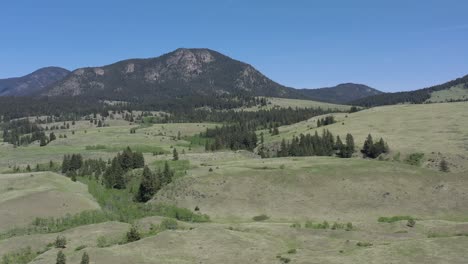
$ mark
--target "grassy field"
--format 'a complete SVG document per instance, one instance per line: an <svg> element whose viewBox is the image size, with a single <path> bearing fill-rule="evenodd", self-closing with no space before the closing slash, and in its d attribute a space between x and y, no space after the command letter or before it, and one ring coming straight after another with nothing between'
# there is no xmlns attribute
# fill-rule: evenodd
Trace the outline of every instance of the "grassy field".
<svg viewBox="0 0 468 264"><path fill-rule="evenodd" d="M265 160L246 158L235 161L223 161L219 159L189 160L194 165L187 175L178 179L157 196L156 200L160 199L190 208L198 205L202 213L208 213L213 217L210 223L179 223L177 230L168 230L147 236L136 242L120 244L130 226L120 222L110 222L79 227L61 232L69 241L64 251L69 263L79 263L81 256L85 251L90 255L92 263L207 263L284 263L288 259L293 263L463 263L468 256L465 249L468 244L467 202L468 198L467 178L460 174L442 174L430 170L381 161L312 157L302 158L281 158ZM40 251L53 241L57 233L14 237L0 241L0 253L12 252L28 246ZM380 216L389 216L408 215L417 220L414 227L409 227L406 220L388 223L377 221ZM150 226L160 225L162 217L148 217L135 222L142 233L148 231ZM58 250L52 247L35 258L32 263L53 263ZM261 222L254 221L251 217L265 213L269 218ZM342 227L332 228L335 222L342 224L352 223L352 229L346 230ZM227 152L213 153L213 156L230 157ZM318 227L324 220L330 224L328 228ZM103 236L109 245L98 245Z"/></svg>
<svg viewBox="0 0 468 264"><path fill-rule="evenodd" d="M99 205L95 202L93 198L87 191L87 187L80 183L70 181L69 179L60 175L53 173L44 172L44 173L3 174L0 174L0 232L5 230L30 224L35 217L58 217L76 213L87 210L99 209Z"/></svg>
<svg viewBox="0 0 468 264"><path fill-rule="evenodd" d="M123 124L121 120L116 126L104 127L98 128L89 126L87 121L79 121L68 130L59 130L54 132L57 136L66 134L67 138L58 138L46 146L42 147L36 144L14 148L8 144L0 144L0 171L6 171L15 165L25 167L29 164L33 167L38 163L47 163L51 160L55 162L61 162L63 155L73 153L82 153L85 158L95 158L99 157L106 159L114 156L116 152L121 151L129 145L133 150L143 151L148 159L153 159L152 154L161 152L170 153L173 147L177 148L181 151L190 152L188 148L191 143L183 139L183 137L194 135L206 130L207 127L214 127L216 124L200 123L170 124L156 124L139 128L137 125ZM195 152L205 148L202 146L193 146L192 151ZM137 128L135 134L130 133L130 128ZM177 139L180 130L181 140Z"/></svg>
<svg viewBox="0 0 468 264"><path fill-rule="evenodd" d="M424 166L435 167L442 158L447 159L454 171L468 171L468 122L463 121L468 119L468 102L448 103L413 105L402 105L377 107L350 114L334 114L338 123L318 128L316 124L317 118L287 126L279 127L280 135L270 136L267 131L264 131L266 143L271 145L278 144L284 138L289 139L301 133L321 133L323 129L327 129L344 139L347 133L351 133L354 137L357 146L361 147L369 132L375 138L383 137L388 144L393 155L401 154L400 160L404 160L408 154L420 152L425 153Z"/></svg>
<svg viewBox="0 0 468 264"><path fill-rule="evenodd" d="M319 107L325 109L334 109L342 111L348 111L351 106L345 105L335 104L316 101L309 100L291 99L284 98L266 97L271 104L264 106L258 106L247 108L243 108L243 110L248 111L257 111L263 109L270 109L275 107L284 108L289 108L287 107L296 108L317 108Z"/></svg>
<svg viewBox="0 0 468 264"><path fill-rule="evenodd" d="M455 86L450 88L450 89L438 91L431 93L431 97L426 101L428 102L446 102L452 100L467 100L468 98L468 89L464 88L464 84L462 84Z"/></svg>
<svg viewBox="0 0 468 264"><path fill-rule="evenodd" d="M110 127L97 128L86 121L79 121L68 130L55 131L55 135L68 135L42 147L35 145L14 148L7 144L0 145L0 171L9 173L0 174L0 232L31 224L35 217L57 217L97 209L112 216L99 223L72 226L49 232L12 233L8 236L0 236L0 256L11 257L15 253L26 255L36 264L54 263L58 250L52 244L59 233L67 238L67 246L63 251L67 257L67 263L78 264L84 251L88 253L92 263L114 264L141 263L342 263L466 263L468 242L468 180L466 176L468 143L468 103L442 103L437 104L388 106L370 109L350 114L335 114L338 123L316 129L316 118L293 125L280 127L278 136L265 135L266 144L270 146L300 133L313 133L326 128L343 138L347 132L354 134L357 146L361 146L368 133L386 140L392 149L387 161L370 160L358 158L344 159L328 157L297 157L262 159L253 153L245 151L229 151L205 152L202 144L189 144L201 140L190 137L216 125L205 123L179 124L133 124L120 120L109 121ZM171 150L175 147L179 152L180 161L169 161L170 167L176 170L174 181L163 188L147 205L165 205L173 211L150 212L142 209L132 199L139 182L133 179L126 190L106 190L99 183L79 177L78 182L51 172L11 173L13 166L20 165L23 170L28 163L34 169L37 163L60 162L64 154L80 153L85 157L109 159L127 146L144 153L146 162L154 171L172 158ZM202 223L175 221L181 211L171 205L188 209L191 215L208 214L211 221ZM448 159L452 172L446 173L426 168L442 157ZM423 166L407 165L404 160L408 154L424 152ZM132 223L142 235L142 240L128 243L124 239ZM161 228L169 216L177 225L173 229ZM280 103L302 105L306 103L280 99ZM409 227L407 219L415 219L415 226ZM140 169L130 173L136 177L142 173Z"/></svg>

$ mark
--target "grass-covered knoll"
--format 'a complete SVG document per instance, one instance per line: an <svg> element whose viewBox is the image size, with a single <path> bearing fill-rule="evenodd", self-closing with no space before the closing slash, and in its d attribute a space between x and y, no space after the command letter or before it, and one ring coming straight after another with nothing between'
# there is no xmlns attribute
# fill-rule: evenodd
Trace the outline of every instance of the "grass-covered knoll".
<svg viewBox="0 0 468 264"><path fill-rule="evenodd" d="M453 100L468 100L468 86L465 85L467 84L460 84L450 88L450 89L433 92L432 91L431 96L426 102L445 102Z"/></svg>
<svg viewBox="0 0 468 264"><path fill-rule="evenodd" d="M47 145L42 147L36 144L14 148L12 145L4 143L0 144L0 171L9 171L8 167L12 167L16 165L24 167L29 164L32 168L38 163L47 163L51 160L59 163L62 159L63 155L73 153L81 153L86 158L97 158L101 157L105 160L112 157L118 152L129 146L134 150L143 152L150 158L153 154L166 153L170 153L173 147L177 147L180 152L198 151L204 148L201 146L195 146L189 151L190 141L183 138L195 135L206 130L207 127L214 127L215 124L204 123L174 124L156 124L137 129L135 133L131 133L130 130L139 126L129 124L116 126L104 127L96 127L88 128L85 121L76 122L77 129L72 128L58 131L54 131L58 138ZM59 138L59 135L66 135L66 138ZM85 126L85 128L78 128L81 126Z"/></svg>
<svg viewBox="0 0 468 264"><path fill-rule="evenodd" d="M252 107L246 108L242 108L243 110L248 111L255 111L263 109L271 109L275 107L284 108L289 108L287 107L296 108L317 108L319 107L323 109L336 109L340 111L348 111L351 106L347 105L335 104L309 100L294 99L280 98L270 97L266 97L268 104L264 106L260 106L260 105Z"/></svg>
<svg viewBox="0 0 468 264"><path fill-rule="evenodd" d="M307 219L320 221L324 219L331 221L376 221L380 216L395 215L411 215L420 218L458 219L467 217L468 204L460 202L468 199L467 179L461 174L447 174L398 163L358 159L343 159L323 157L303 157L299 158L249 159L234 161L213 161L201 164L184 177L178 179L157 194L152 202L164 202L187 208L199 208L201 213L206 213L213 219L223 221L252 221L253 217L264 214L270 217L269 221Z"/></svg>
<svg viewBox="0 0 468 264"><path fill-rule="evenodd" d="M86 186L81 183L71 181L65 177L54 173L42 172L40 173L6 174L0 174L0 230L4 231L11 228L24 226L29 224L37 217L59 217L71 214L78 213L82 211L99 209L99 206L88 192Z"/></svg>
<svg viewBox="0 0 468 264"><path fill-rule="evenodd" d="M317 128L316 124L318 117L310 120L279 128L279 135L271 136L268 131L264 131L266 143L279 143L283 138L290 139L295 135L302 133L314 133L318 131L320 135L323 129L329 129L334 135L338 135L343 139L348 132L353 135L357 147L361 147L365 139L370 132L375 139L383 137L388 144L392 153L396 155L401 151L400 160L405 160L411 153L426 153L424 162L430 159L435 159L434 164L427 163L424 165L436 166L442 157L446 157L452 170L457 171L468 170L468 158L467 154L468 146L468 122L464 122L468 117L468 102L460 102L456 103L425 104L417 105L398 105L373 108L350 114L334 114L337 123L323 127Z"/></svg>

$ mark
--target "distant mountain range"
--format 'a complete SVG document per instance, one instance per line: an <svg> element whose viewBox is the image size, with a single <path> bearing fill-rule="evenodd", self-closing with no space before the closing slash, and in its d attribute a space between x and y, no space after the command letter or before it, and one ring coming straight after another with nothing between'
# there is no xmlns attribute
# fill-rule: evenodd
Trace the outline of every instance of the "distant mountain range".
<svg viewBox="0 0 468 264"><path fill-rule="evenodd" d="M375 95L383 94L383 92L365 85L361 84L348 83L344 83L333 87L320 88L316 89L300 89L299 91L308 98L312 100L341 104L345 104L355 100Z"/></svg>
<svg viewBox="0 0 468 264"><path fill-rule="evenodd" d="M47 87L60 80L61 80L70 73L68 70L58 67L46 67L37 70L29 74L22 77L11 78L5 79L0 79L0 96L24 96L33 94L41 91Z"/></svg>
<svg viewBox="0 0 468 264"><path fill-rule="evenodd" d="M54 97L58 96L73 97L77 96L98 99L120 100L124 101L145 100L150 101L157 97L158 103L162 100L184 98L186 103L191 98L210 98L227 97L232 98L246 96L260 96L305 99L342 104L352 104L364 106L371 106L407 102L420 103L427 99L433 91L447 89L459 83L467 83L467 76L448 83L416 91L396 93L384 93L378 90L362 84L346 83L331 87L315 89L296 89L284 86L273 81L248 64L231 58L220 53L209 49L187 49L182 48L155 58L123 60L106 66L81 68L77 69L72 72L58 67L51 67L43 68L25 76L0 80L0 96L43 96Z"/></svg>
<svg viewBox="0 0 468 264"><path fill-rule="evenodd" d="M244 95L263 96L317 100L338 103L342 103L378 93L377 91L364 85L348 84L339 85L333 88L315 89L295 89L281 85L273 81L248 64L230 58L218 52L207 49L186 49L182 48L155 58L143 59L131 59L117 62L108 66L80 68L70 72L64 69L54 67L44 68L24 77L1 80L9 85L0 86L0 95L7 96L90 96L107 99L126 100L130 98L145 97L174 98L184 96Z"/></svg>

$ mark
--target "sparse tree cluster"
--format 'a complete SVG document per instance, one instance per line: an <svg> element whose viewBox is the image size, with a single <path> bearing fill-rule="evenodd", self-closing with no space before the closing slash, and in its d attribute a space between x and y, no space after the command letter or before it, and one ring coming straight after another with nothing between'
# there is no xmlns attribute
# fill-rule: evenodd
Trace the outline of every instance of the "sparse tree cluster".
<svg viewBox="0 0 468 264"><path fill-rule="evenodd" d="M362 150L361 148L361 153L362 153L364 157L373 158L373 159L379 157L381 154L390 152L387 144L381 137L379 141L378 141L374 143L372 136L369 134L365 141Z"/></svg>
<svg viewBox="0 0 468 264"><path fill-rule="evenodd" d="M327 116L323 118L318 119L317 122L317 127L325 126L328 125L332 124L336 122L334 117L332 114L331 116Z"/></svg>

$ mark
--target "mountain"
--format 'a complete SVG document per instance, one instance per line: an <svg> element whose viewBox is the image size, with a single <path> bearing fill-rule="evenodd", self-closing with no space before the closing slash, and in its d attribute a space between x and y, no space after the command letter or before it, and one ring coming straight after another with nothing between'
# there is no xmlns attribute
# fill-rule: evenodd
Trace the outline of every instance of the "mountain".
<svg viewBox="0 0 468 264"><path fill-rule="evenodd" d="M320 101L333 103L344 104L348 103L355 100L375 95L382 94L383 92L362 84L347 83L343 83L333 87L320 88L316 89L300 89L299 91L305 96L310 99Z"/></svg>
<svg viewBox="0 0 468 264"><path fill-rule="evenodd" d="M442 91L446 91L448 92L453 89L456 88L467 91L464 93L468 95L468 75L464 75L466 76L441 84L430 87L412 91L405 92L387 93L381 94L360 99L351 102L351 104L360 106L369 107L384 105L389 105L405 103L424 103L430 101L431 97L436 93ZM468 99L463 96L461 97L448 97L446 101L455 101L464 100Z"/></svg>
<svg viewBox="0 0 468 264"><path fill-rule="evenodd" d="M42 68L22 77L11 78L5 79L0 79L0 96L22 96L40 92L46 87L62 79L69 74L68 70L58 67L46 67Z"/></svg>
<svg viewBox="0 0 468 264"><path fill-rule="evenodd" d="M305 98L297 90L280 85L266 77L250 65L230 58L213 50L205 49L186 49L182 48L155 58L123 60L107 66L82 68L75 70L65 78L49 87L42 95L51 96L91 96L99 98L118 100L126 100L137 98L150 98L157 97L160 101L163 97L170 99L195 95L204 97L245 95L256 96L265 96L295 98Z"/></svg>

